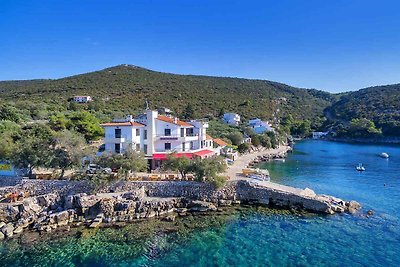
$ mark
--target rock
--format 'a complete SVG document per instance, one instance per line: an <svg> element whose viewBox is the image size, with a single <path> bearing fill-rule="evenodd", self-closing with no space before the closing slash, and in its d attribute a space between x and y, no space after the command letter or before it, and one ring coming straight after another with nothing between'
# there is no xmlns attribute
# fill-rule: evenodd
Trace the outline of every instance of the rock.
<svg viewBox="0 0 400 267"><path fill-rule="evenodd" d="M215 211L217 210L216 206L212 203L203 201L191 201L188 205L189 210L192 211L198 212L211 211Z"/></svg>
<svg viewBox="0 0 400 267"><path fill-rule="evenodd" d="M230 200L219 199L218 204L218 205L223 207L226 206L230 206L232 205L232 201Z"/></svg>
<svg viewBox="0 0 400 267"><path fill-rule="evenodd" d="M170 215L162 219L165 221L172 222L174 222L176 218L174 215Z"/></svg>
<svg viewBox="0 0 400 267"><path fill-rule="evenodd" d="M68 222L69 218L69 213L66 209L65 211L57 212L59 213L54 214L57 223L64 222Z"/></svg>
<svg viewBox="0 0 400 267"><path fill-rule="evenodd" d="M347 203L346 202L346 207L347 205L350 212L350 209L355 210L356 210L356 211L361 209L361 205L357 202L355 201L351 201Z"/></svg>
<svg viewBox="0 0 400 267"><path fill-rule="evenodd" d="M85 209L89 208L93 206L100 201L100 198L96 196L92 195L88 196L85 194L80 194L74 196L78 208Z"/></svg>
<svg viewBox="0 0 400 267"><path fill-rule="evenodd" d="M65 197L64 202L64 208L66 209L70 209L74 208L74 197L73 195L69 195Z"/></svg>
<svg viewBox="0 0 400 267"><path fill-rule="evenodd" d="M316 196L316 193L312 190L308 188L305 188L305 189L301 191L300 195L308 197L312 197L311 198Z"/></svg>
<svg viewBox="0 0 400 267"><path fill-rule="evenodd" d="M58 199L58 195L54 193L50 194L48 194L40 196L39 196L35 199L37 199L38 206L39 205L46 208L49 207L52 209L55 206Z"/></svg>
<svg viewBox="0 0 400 267"><path fill-rule="evenodd" d="M18 227L14 229L13 233L15 234L19 234L19 233L23 232L23 228L20 226L18 226Z"/></svg>
<svg viewBox="0 0 400 267"><path fill-rule="evenodd" d="M0 240L2 240L6 237L5 236L1 231L0 233Z"/></svg>
<svg viewBox="0 0 400 267"><path fill-rule="evenodd" d="M97 216L89 226L91 228L95 228L97 227L102 223L103 219L103 215L98 215L100 216Z"/></svg>
<svg viewBox="0 0 400 267"><path fill-rule="evenodd" d="M129 199L127 200L139 201L144 199L146 195L144 186L142 186L142 187L136 190L129 192L126 193L122 195L122 198Z"/></svg>
<svg viewBox="0 0 400 267"><path fill-rule="evenodd" d="M6 224L8 225L3 226L3 229L2 227L1 231L5 236L9 238L13 236L14 228L12 224L10 223Z"/></svg>
<svg viewBox="0 0 400 267"><path fill-rule="evenodd" d="M7 224L3 222L0 222L0 229L4 226Z"/></svg>
<svg viewBox="0 0 400 267"><path fill-rule="evenodd" d="M368 210L367 213L367 215L371 216L375 213L371 210Z"/></svg>

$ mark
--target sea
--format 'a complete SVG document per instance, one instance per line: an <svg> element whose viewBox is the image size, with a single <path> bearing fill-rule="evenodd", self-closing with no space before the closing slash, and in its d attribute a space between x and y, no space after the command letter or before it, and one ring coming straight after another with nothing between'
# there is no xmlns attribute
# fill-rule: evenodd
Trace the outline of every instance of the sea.
<svg viewBox="0 0 400 267"><path fill-rule="evenodd" d="M400 266L400 145L360 144L311 140L296 142L293 153L284 161L274 161L263 163L260 167L268 169L273 182L304 188L308 187L320 194L328 194L347 200L357 200L362 206L362 210L355 214L320 215L259 207L234 207L218 213L183 217L172 223L155 219L119 227L99 229L71 229L71 231L45 234L27 233L17 238L0 242L0 266L386 266ZM366 170L358 173L355 168L361 162ZM391 156L387 159L378 157L384 151Z"/></svg>

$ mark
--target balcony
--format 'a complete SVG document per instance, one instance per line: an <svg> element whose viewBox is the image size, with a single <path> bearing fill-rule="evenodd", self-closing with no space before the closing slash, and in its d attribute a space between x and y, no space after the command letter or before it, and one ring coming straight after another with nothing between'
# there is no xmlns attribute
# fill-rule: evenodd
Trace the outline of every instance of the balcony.
<svg viewBox="0 0 400 267"><path fill-rule="evenodd" d="M158 140L167 141L193 141L198 140L199 135L197 134L187 134L187 135L182 137L181 135L156 135L156 139Z"/></svg>
<svg viewBox="0 0 400 267"><path fill-rule="evenodd" d="M122 143L126 142L126 136L120 135L122 136L110 135L106 135L104 141L106 143Z"/></svg>

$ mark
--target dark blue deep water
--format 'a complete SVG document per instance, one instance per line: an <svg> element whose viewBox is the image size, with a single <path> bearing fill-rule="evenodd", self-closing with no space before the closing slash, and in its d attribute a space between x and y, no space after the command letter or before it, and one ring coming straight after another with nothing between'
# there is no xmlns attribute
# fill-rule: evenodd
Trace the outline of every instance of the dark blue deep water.
<svg viewBox="0 0 400 267"><path fill-rule="evenodd" d="M296 214L259 208L239 209L223 215L199 216L178 219L173 225L155 221L133 224L121 229L102 229L65 236L60 234L56 237L23 237L35 240L30 242L22 239L3 242L0 246L0 266L175 266L400 266L400 146L350 144L319 141L304 141L296 144L294 152L285 162L271 162L264 165L270 172L273 181L294 186L311 188L318 193L330 194L349 200L355 200L363 204L363 209L359 214L353 215L343 214L328 216ZM354 168L361 161L367 169L364 173L358 173ZM391 157L385 160L377 155L382 152L387 152ZM374 215L370 216L365 215L368 210L373 210Z"/></svg>

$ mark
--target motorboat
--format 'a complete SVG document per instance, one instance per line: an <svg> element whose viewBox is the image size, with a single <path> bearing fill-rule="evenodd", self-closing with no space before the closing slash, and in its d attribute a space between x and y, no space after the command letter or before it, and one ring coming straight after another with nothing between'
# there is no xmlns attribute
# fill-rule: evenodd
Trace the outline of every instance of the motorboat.
<svg viewBox="0 0 400 267"><path fill-rule="evenodd" d="M389 158L389 154L385 153L386 152L382 152L380 155L380 157L385 158Z"/></svg>
<svg viewBox="0 0 400 267"><path fill-rule="evenodd" d="M357 166L356 165L356 170L361 172L364 171L365 171L365 167L363 167L362 163L358 163L360 164Z"/></svg>

